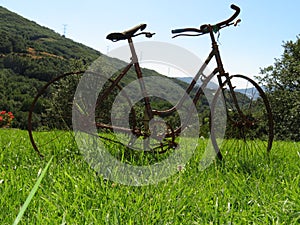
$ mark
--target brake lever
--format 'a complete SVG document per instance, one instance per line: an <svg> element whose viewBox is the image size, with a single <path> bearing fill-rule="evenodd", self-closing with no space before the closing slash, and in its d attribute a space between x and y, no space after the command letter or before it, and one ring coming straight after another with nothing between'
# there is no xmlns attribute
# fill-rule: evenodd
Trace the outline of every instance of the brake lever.
<svg viewBox="0 0 300 225"><path fill-rule="evenodd" d="M241 21L241 19L239 19L234 22L234 26L237 26Z"/></svg>
<svg viewBox="0 0 300 225"><path fill-rule="evenodd" d="M156 33L145 32L141 32L132 36L135 37L140 35L144 35L148 38L150 38Z"/></svg>
<svg viewBox="0 0 300 225"><path fill-rule="evenodd" d="M152 36L156 34L157 33L153 33L147 32L146 34L145 32L145 35L147 38L151 38Z"/></svg>

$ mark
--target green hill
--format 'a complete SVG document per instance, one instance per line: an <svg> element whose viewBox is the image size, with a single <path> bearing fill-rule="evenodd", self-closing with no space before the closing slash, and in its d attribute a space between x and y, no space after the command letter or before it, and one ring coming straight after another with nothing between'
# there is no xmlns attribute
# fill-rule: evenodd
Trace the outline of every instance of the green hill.
<svg viewBox="0 0 300 225"><path fill-rule="evenodd" d="M37 92L45 83L61 73L76 69L76 67L80 67L91 62L101 55L101 53L93 49L64 37L50 29L43 27L32 21L26 19L0 6L0 91L0 110L12 111L15 115L15 120L13 126L25 129L27 122L27 112L32 101Z"/></svg>
<svg viewBox="0 0 300 225"><path fill-rule="evenodd" d="M39 25L35 22L27 19L0 6L0 106L0 110L12 111L15 116L13 126L23 129L27 129L27 119L28 111L35 95L38 91L46 82L63 73L86 68L96 59L102 55L100 52L63 36L48 28ZM143 69L144 76L162 76L153 70ZM135 79L135 73L130 70L125 79L125 83L129 82ZM105 56L104 59L110 61L110 64L123 64L121 60L112 59ZM171 79L186 88L187 84L176 79Z"/></svg>
<svg viewBox="0 0 300 225"><path fill-rule="evenodd" d="M1 68L5 68L13 70L14 73L23 75L27 77L34 78L43 81L47 81L49 80L58 73L64 72L69 69L70 64L72 60L84 60L85 63L89 63L101 55L101 53L81 44L75 42L70 39L64 37L50 29L41 26L32 21L30 21L0 6L0 14L1 18L0 25L0 46Z"/></svg>

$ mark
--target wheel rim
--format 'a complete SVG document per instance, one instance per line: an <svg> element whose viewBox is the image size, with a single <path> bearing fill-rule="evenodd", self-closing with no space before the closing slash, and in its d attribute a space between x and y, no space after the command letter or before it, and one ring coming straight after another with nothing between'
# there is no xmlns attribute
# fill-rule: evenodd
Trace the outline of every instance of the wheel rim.
<svg viewBox="0 0 300 225"><path fill-rule="evenodd" d="M219 156L235 154L234 152L238 152L237 156L243 154L247 157L255 155L261 155L262 152L269 152L271 149L274 136L273 129L273 118L270 105L265 94L258 84L248 77L241 75L234 75L229 78L235 91L238 100L238 104L242 115L238 111L233 99L228 91L224 90L225 100L224 107L226 104L227 112L227 124L225 138L219 141L213 130L215 123L215 118L211 118L211 136L213 145ZM217 90L215 98L221 94L223 89L227 87L228 83L228 80L222 84L222 88ZM242 80L246 86L242 89L237 88ZM215 99L213 100L212 117L214 117L214 105L217 103Z"/></svg>

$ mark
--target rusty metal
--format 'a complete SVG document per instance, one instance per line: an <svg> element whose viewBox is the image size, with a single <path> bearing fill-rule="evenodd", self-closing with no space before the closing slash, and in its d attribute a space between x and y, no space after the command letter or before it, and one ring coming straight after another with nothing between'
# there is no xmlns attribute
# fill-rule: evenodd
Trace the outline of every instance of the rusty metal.
<svg viewBox="0 0 300 225"><path fill-rule="evenodd" d="M61 79L71 75L77 75L82 74L85 72L83 71L80 71L76 72L72 72L63 74L54 78L41 88L38 92L33 101L29 110L28 117L28 131L30 140L34 149L42 159L44 157L43 155L38 148L33 137L32 120L32 116L37 102L39 98L39 97L43 95L50 85L57 81L61 80Z"/></svg>
<svg viewBox="0 0 300 225"><path fill-rule="evenodd" d="M144 35L149 38L155 33L145 32L136 33L142 31L146 28L146 24L141 24L133 28L123 32L118 32L107 35L107 39L114 41L127 40L130 48L132 57L130 62L114 80L110 79L110 85L98 99L97 106L110 95L114 88L122 89L120 82L124 77L133 65L139 82L145 109L143 123L144 129L137 127L136 114L131 104L130 99L127 100L132 110L132 128L118 127L100 122L96 122L97 128L105 130L116 131L131 135L131 138L128 144L129 147L133 146L136 138L150 138L149 121L156 115L163 117L171 115L185 102L187 97L195 87L198 80L202 80L202 85L197 90L192 102L196 104L203 94L203 90L211 79L217 75L219 86L220 88L216 95L224 94L225 85L227 86L241 120L237 124L237 126L251 126L255 121L247 120L240 106L231 81L231 80L239 75L229 76L224 69L218 45L215 39L215 33L226 27L236 26L241 20L234 21L239 14L240 10L237 6L233 5L231 7L236 12L228 19L214 25L206 24L201 26L200 29L196 28L188 28L173 30L172 33L177 34L173 37L184 36L196 36L209 34L211 41L212 49L204 63L189 85L186 90L186 94L180 99L176 105L166 110L156 110L152 109L150 99L143 80L143 76L134 47L132 38L139 35ZM188 121L175 129L169 125L163 139L158 133L155 137L159 143L154 147L148 146L144 146L144 148L151 148L150 150L156 151L163 153L169 149L173 149L177 147L176 137L180 135L181 131L187 127ZM274 127L272 114L270 105L262 89L254 81L247 77L240 75L240 78L244 79L252 83L259 92L267 109L268 115L269 137L267 151L271 149L274 136L273 129ZM38 99L49 86L56 81L71 74L69 73L56 78L41 89L33 101L28 118L28 128L30 139L34 148L41 157L42 155L37 146L32 135L32 127L31 123L34 107ZM213 72L209 76L205 76L203 73L213 58L215 58L217 66ZM211 138L218 157L222 160L222 155L212 130ZM99 137L106 140L119 143L118 141L104 137ZM214 104L211 109L214 111ZM185 32L189 32L187 35ZM83 71L77 73L83 73Z"/></svg>

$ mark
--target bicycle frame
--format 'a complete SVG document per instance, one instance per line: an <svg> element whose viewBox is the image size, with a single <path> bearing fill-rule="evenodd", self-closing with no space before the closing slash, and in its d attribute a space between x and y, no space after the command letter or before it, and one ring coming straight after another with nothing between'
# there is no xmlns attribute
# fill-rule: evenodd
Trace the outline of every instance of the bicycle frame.
<svg viewBox="0 0 300 225"><path fill-rule="evenodd" d="M206 34L210 35L212 49L203 63L184 92L173 103L174 97L171 101L172 105L169 109L163 110L154 107L152 96L158 97L152 91L160 87L162 80L151 90L151 80L144 79L132 39L140 34L150 38L156 33L144 32L137 33L145 29L146 24L141 24L123 32L116 32L108 34L106 38L113 41L127 40L131 51L131 62L119 73L110 78L98 72L87 71L73 72L60 75L49 82L40 90L32 103L28 117L28 130L31 142L35 150L42 156L38 148L59 140L64 135L50 134L51 140L46 143L32 132L35 111L39 98L48 91L49 86L70 75L82 75L86 72L100 80L105 81L96 101L96 108L90 108L89 100L85 106L85 95L89 96L90 92L80 92L74 99L72 110L72 123L74 118L80 122L75 125L76 129L107 141L122 145L131 149L163 153L180 145L180 138L182 131L197 131L196 121L191 123L193 116L198 120L198 114L195 110L195 106L206 93L207 87L212 78L216 76L218 85L209 104L210 110L209 126L199 130L201 132L207 132L206 128L210 128L210 139L219 159L222 159L221 151L228 152L234 147L234 151L255 153L264 148L269 152L272 146L274 125L271 108L266 95L263 90L254 80L243 75L229 75L224 69L215 35L221 29L232 25L236 26L240 21L239 19L233 22L240 12L239 6L231 5L235 12L230 18L214 25L206 24L202 25L198 28L189 28L175 29L171 31L176 36L198 36ZM58 104L58 108L54 107L44 108L45 115L41 116L37 113L38 123L47 127L67 130L71 129L70 114L61 112L57 121L47 119L61 110L66 110L64 105ZM131 88L131 84L123 88L122 82L125 75L134 67L137 79L134 83L139 82L138 87ZM219 139L219 123L222 116L226 119L226 132L224 138L228 140L227 144ZM247 82L247 89L240 94L234 91L239 84L239 80ZM209 74L203 74L214 58L217 67ZM49 105L57 103L57 96L49 96ZM221 96L226 103L218 109L218 101ZM95 132L89 128L94 121L99 132ZM226 109L226 113L222 111L221 117L214 113L219 113L221 108ZM115 139L116 131L121 134L120 138ZM202 80L202 86L196 86L198 80ZM189 133L181 137L192 137ZM118 97L122 97L122 101L118 103ZM211 97L212 91L206 97ZM88 88L95 88L89 84ZM181 119L181 113L185 113ZM106 131L114 133L114 136ZM232 145L234 141L238 145ZM94 120L88 116L93 116ZM226 114L227 118L222 115Z"/></svg>
<svg viewBox="0 0 300 225"><path fill-rule="evenodd" d="M120 81L130 69L134 66L135 70L137 76L144 101L145 107L145 117L144 119L145 123L145 127L148 127L148 123L155 115L162 116L166 116L170 115L180 108L188 96L194 88L196 84L199 79L202 81L202 85L197 89L195 96L193 99L193 103L196 104L207 85L212 78L217 75L219 85L221 88L223 84L226 80L229 87L231 95L232 95L235 103L237 100L231 83L229 78L229 74L225 72L221 58L218 45L215 39L214 33L212 28L210 26L210 34L212 49L207 58L198 71L191 82L186 90L186 95L182 96L176 105L169 109L164 111L154 110L151 108L150 99L144 83L142 72L134 46L132 38L128 38L128 43L130 48L131 54L131 61L123 70L117 77L106 91L102 96L102 98L105 98L113 88L117 86ZM208 65L214 57L216 61L217 66L210 75L206 76L203 74ZM221 78L225 77L225 81ZM237 107L238 109L238 105L236 102Z"/></svg>

